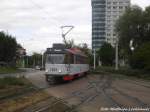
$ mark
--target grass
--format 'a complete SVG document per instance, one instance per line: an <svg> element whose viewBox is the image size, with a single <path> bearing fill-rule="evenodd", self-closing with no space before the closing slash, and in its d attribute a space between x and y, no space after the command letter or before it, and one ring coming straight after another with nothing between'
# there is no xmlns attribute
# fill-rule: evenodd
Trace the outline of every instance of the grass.
<svg viewBox="0 0 150 112"><path fill-rule="evenodd" d="M39 90L32 85L27 79L23 78L5 77L7 78L4 78L0 79L0 112L13 112L19 109L21 109L31 105L32 104L40 101L49 97L49 95L48 95L44 92Z"/></svg>
<svg viewBox="0 0 150 112"><path fill-rule="evenodd" d="M142 70L137 70L133 69L135 70L128 68L119 68L119 70L115 70L114 67L99 67L95 70L90 72L97 74L100 73L106 73L115 74L122 75L130 77L135 77L140 79L149 80L150 80L150 72Z"/></svg>
<svg viewBox="0 0 150 112"><path fill-rule="evenodd" d="M5 87L12 86L24 86L25 84L23 78L7 77L3 78L1 78L0 81L0 89L7 88Z"/></svg>
<svg viewBox="0 0 150 112"><path fill-rule="evenodd" d="M0 67L0 74L4 74L15 73L22 72L22 71L16 68L10 67Z"/></svg>
<svg viewBox="0 0 150 112"><path fill-rule="evenodd" d="M46 99L50 97L49 95L42 91L37 91L39 92L33 92L31 93L18 98L12 99L7 100L0 103L0 112L21 112L22 110L23 109L30 106L35 104Z"/></svg>
<svg viewBox="0 0 150 112"><path fill-rule="evenodd" d="M0 79L0 112L21 112L22 110L31 106L32 107L33 105L33 107L37 104L45 100L51 98L49 99L53 98L56 99L52 96L51 96L44 91L34 87L27 79L23 78L5 77L7 78ZM56 112L63 112L68 109L70 108L68 107L62 103L58 103L58 104L53 106L51 111ZM52 102L54 102L53 99ZM57 102L57 99L56 100Z"/></svg>
<svg viewBox="0 0 150 112"><path fill-rule="evenodd" d="M11 87L20 86L20 87L27 86L27 83L25 78L21 78L9 77L4 77L6 78L1 78L0 81L0 89L6 89Z"/></svg>
<svg viewBox="0 0 150 112"><path fill-rule="evenodd" d="M23 78L5 77L7 78L1 78L0 81L0 100L3 100L8 99L22 94L32 91L30 92L34 91L34 87L35 88L27 79Z"/></svg>

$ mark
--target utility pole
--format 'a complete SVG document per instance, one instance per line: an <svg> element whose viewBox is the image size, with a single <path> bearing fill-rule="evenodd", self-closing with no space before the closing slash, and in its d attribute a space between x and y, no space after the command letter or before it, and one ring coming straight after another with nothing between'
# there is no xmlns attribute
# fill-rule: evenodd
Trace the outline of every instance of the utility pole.
<svg viewBox="0 0 150 112"><path fill-rule="evenodd" d="M28 64L29 66L28 61L28 55L27 57L27 68L29 68L29 67Z"/></svg>
<svg viewBox="0 0 150 112"><path fill-rule="evenodd" d="M118 49L119 51L118 38L116 38L116 42L115 51L115 70L118 70L119 68L118 63L119 65L119 63L118 59L119 61L118 57L119 58L118 54L119 56L119 52Z"/></svg>
<svg viewBox="0 0 150 112"><path fill-rule="evenodd" d="M94 48L94 71L96 68L96 50Z"/></svg>
<svg viewBox="0 0 150 112"><path fill-rule="evenodd" d="M22 67L25 68L25 56L23 54L22 59L23 59L22 62Z"/></svg>
<svg viewBox="0 0 150 112"><path fill-rule="evenodd" d="M44 53L42 53L42 70L44 67Z"/></svg>
<svg viewBox="0 0 150 112"><path fill-rule="evenodd" d="M45 50L43 50L45 49L41 50L42 58L42 70L44 67L44 56Z"/></svg>

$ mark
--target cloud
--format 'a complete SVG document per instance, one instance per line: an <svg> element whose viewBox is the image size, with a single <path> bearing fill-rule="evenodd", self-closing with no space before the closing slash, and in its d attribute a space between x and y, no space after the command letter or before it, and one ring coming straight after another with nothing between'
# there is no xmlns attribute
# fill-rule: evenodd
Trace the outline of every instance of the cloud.
<svg viewBox="0 0 150 112"><path fill-rule="evenodd" d="M62 0L64 1L58 0L1 0L0 7L1 12L0 15L0 29L9 31L9 33L16 37L18 42L22 44L27 50L27 51L30 55L33 52L41 52L41 50L48 48L46 47L51 47L52 44L56 42L62 42L61 31L60 26L65 25L74 25L75 27L72 31L66 38L69 39L74 39L76 44L83 43L87 43L90 47L91 45L91 0ZM132 4L133 3L137 3L144 7L148 3L150 3L150 1L148 0L133 0Z"/></svg>
<svg viewBox="0 0 150 112"><path fill-rule="evenodd" d="M131 3L137 5L142 6L140 7L144 8L148 6L150 6L150 1L148 0L131 0Z"/></svg>
<svg viewBox="0 0 150 112"><path fill-rule="evenodd" d="M30 0L23 1L17 0L7 1L9 0L2 0L0 6L0 11L1 9L0 18L1 16L0 25L0 29L7 30L14 36L16 36L19 43L20 42L27 49L28 53L35 52L35 51L40 52L41 49L47 49L45 48L51 46L52 43L57 42L61 42L61 33L60 26L66 24L77 24L72 22L77 19L74 17L78 14L72 15L68 9L69 8L73 8L72 11L74 11L79 8L75 8L77 7L73 5L76 2L71 2L72 4L70 7L69 2L70 1L66 1L68 2L67 6L66 4L57 5L59 1L55 2L44 2L40 0L35 1L31 2ZM68 8L66 7L69 6ZM79 17L78 20L80 19Z"/></svg>

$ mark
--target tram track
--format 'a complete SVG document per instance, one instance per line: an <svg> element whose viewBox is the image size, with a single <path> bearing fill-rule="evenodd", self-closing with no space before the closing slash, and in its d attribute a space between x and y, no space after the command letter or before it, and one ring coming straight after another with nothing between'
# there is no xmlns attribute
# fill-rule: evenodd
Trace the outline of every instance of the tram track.
<svg viewBox="0 0 150 112"><path fill-rule="evenodd" d="M52 103L51 105L47 105L47 104L41 108L39 109L33 110L29 110L27 111L29 112L47 112L45 111L50 109L58 103L69 100L69 99L74 98L76 97L80 99L80 103L79 103L72 108L71 110L67 111L68 112L74 112L76 109L77 108L85 103L89 102L93 100L98 96L99 96L99 92L95 92L94 94L85 95L84 92L87 92L91 90L92 89L96 89L93 85L93 83L99 84L97 83L102 83L100 80L91 82L92 81L88 80L88 84L85 88L72 92L72 94L66 97L62 98L60 99L62 100L57 100L57 101ZM52 86L50 87L42 88L42 90L47 89L54 87L56 86ZM104 77L102 76L100 76L100 79ZM103 84L100 85L103 86ZM28 112L26 111L24 111L24 112ZM98 90L93 90L96 91ZM66 103L65 105L67 105Z"/></svg>
<svg viewBox="0 0 150 112"><path fill-rule="evenodd" d="M140 86L147 88L150 88L150 85L145 84L141 84L144 82L140 81L136 81L127 79L123 79L129 82L130 83Z"/></svg>
<svg viewBox="0 0 150 112"><path fill-rule="evenodd" d="M89 97L85 100L80 103L73 108L72 111L69 112L73 112L73 111L81 106L88 101L92 101L88 99L92 98L90 97L95 97L93 98L91 99L94 100L94 98L99 97L97 96L102 95L107 99L107 103L108 101L111 105L112 103L112 106L116 107L120 107L120 108L124 106L120 104L116 101L117 100L112 99L111 95L106 93L106 91L105 90L109 88L111 88L112 79L109 77L103 75L101 76L100 76L98 81L88 81L89 84L92 85L95 90L95 95ZM127 111L119 111L122 112L129 112Z"/></svg>
<svg viewBox="0 0 150 112"><path fill-rule="evenodd" d="M64 110L58 112L65 112L71 109L71 107L66 103L68 102L66 102L62 99L60 99L55 97L51 97L49 98L44 100L38 103L33 105L28 108L25 109L21 112L49 112L49 110L53 110L54 108L58 109L57 106L55 108L55 104L56 105L59 105L57 104L62 105L64 106ZM19 112L18 110L17 112Z"/></svg>
<svg viewBox="0 0 150 112"><path fill-rule="evenodd" d="M10 100L14 100L18 98L20 98L33 93L37 92L37 90L36 92L37 88L31 87L27 88L26 88L19 92L15 94L11 94L7 96L4 96L0 97L0 102L1 100L0 104L2 101Z"/></svg>
<svg viewBox="0 0 150 112"><path fill-rule="evenodd" d="M102 88L106 86L105 85L107 81L108 80L104 80L105 76L104 78L104 75L100 75L98 79L98 81L91 81L87 76L88 82L88 83L92 88L93 90L94 88L95 94L93 94L89 96L86 98L84 99L86 100L84 100L75 106L72 110L72 111L69 112L74 112L74 111L85 103L88 103L92 101L102 93L102 91L98 88ZM85 92L87 92L86 90Z"/></svg>
<svg viewBox="0 0 150 112"><path fill-rule="evenodd" d="M112 95L112 93L107 91L108 90L112 90L114 91L122 97L127 99L130 103L130 101L135 102L136 105L140 107L148 107L149 105L141 101L139 98L135 97L132 96L117 88L113 86L112 87L113 79L111 75L100 75L97 77L91 77L89 76L85 77L87 80L87 85L84 87L80 89L76 90L72 92L67 95L65 96L67 97L62 97L61 99L57 99L57 101L56 102L52 102L52 104L46 104L44 105L40 108L34 111L28 111L31 112L50 112L47 110L50 110L56 105L60 103L62 103L68 106L71 104L65 103L73 98L78 99L79 99L79 101L76 105L72 107L67 110L67 109L62 112L74 112L80 108L82 106L84 106L84 104L92 102L95 98L100 97L104 97L109 104L113 107L120 108L125 108L125 105L118 101L117 98L113 98ZM59 85L55 85L51 86L39 89L40 90L44 90L54 88L58 86ZM130 112L128 111L122 110L124 111L119 111L122 112ZM143 85L142 83L141 87ZM64 102L65 100L66 102Z"/></svg>
<svg viewBox="0 0 150 112"><path fill-rule="evenodd" d="M111 86L108 87L110 88L103 88L103 93L106 97L106 98L112 102L113 105L114 103L114 106L121 108L125 108L125 105L124 105L120 103L116 100L117 98L116 99L112 98L112 97L111 93L109 93L105 90L110 89L111 89L118 93L120 95L126 98L126 100L127 98L129 102L132 101L136 104L137 104L138 107L143 107L141 108L149 107L150 107L150 106L139 99L139 98L131 96L132 95L127 94L124 92L120 90L115 87ZM127 110L122 110L124 111L119 111L122 112L130 112Z"/></svg>
<svg viewBox="0 0 150 112"><path fill-rule="evenodd" d="M125 98L129 98L128 99L133 101L137 104L139 105L137 106L146 107L150 107L149 105L143 102L136 97L131 96L125 93L114 87L112 87L112 89L119 93L121 95L125 97Z"/></svg>
<svg viewBox="0 0 150 112"><path fill-rule="evenodd" d="M101 89L101 95L104 96L108 103L110 103L112 106L113 107L119 108L117 107L121 108L124 106L122 105L115 100L111 97L111 94L108 94L106 90L109 89L113 88L111 86L112 82L112 78L107 76L107 79L104 85ZM122 112L129 112L127 111L119 111Z"/></svg>
<svg viewBox="0 0 150 112"><path fill-rule="evenodd" d="M88 82L91 84L92 84L96 91L98 97L101 93L101 95L105 96L105 97L107 100L109 102L113 105L111 106L117 107L121 108L120 109L125 107L124 105L118 102L116 102L118 101L114 99L110 96L112 95L105 90L109 89L112 89L122 96L126 98L130 101L132 101L136 103L137 104L138 104L137 106L145 108L143 107L150 107L149 105L143 102L136 97L131 96L125 93L120 90L119 90L116 88L111 86L112 82L112 78L110 77L105 77L104 79L104 75L100 77L99 76L99 81ZM127 111L124 110L119 112L130 112L126 110ZM76 108L84 103L84 102L82 103L76 107Z"/></svg>
<svg viewBox="0 0 150 112"><path fill-rule="evenodd" d="M126 106L122 104L112 97L110 93L108 93L104 88L103 92L103 96L105 96L105 97L108 101L109 102L111 103L114 108L126 109L132 107L134 108L134 106ZM119 94L128 99L128 101L132 101L137 104L135 108L138 107L142 108L146 108L150 107L149 105L143 102L137 98L135 97L129 96L131 95L126 94L119 90L116 90L116 88L113 88L113 90L117 91ZM132 111L126 110L121 110L118 112L130 112Z"/></svg>
<svg viewBox="0 0 150 112"><path fill-rule="evenodd" d="M141 104L145 106L145 104L142 104L144 103L139 100L140 99L134 98L126 94L119 90L118 90L115 88L111 86L110 86L112 82L110 82L110 77L108 81L107 79L107 81L103 88L102 89L101 95L102 95L106 98L107 102L109 102L113 107L120 108L121 109L125 107L124 105L118 102L117 101L116 99L112 98L112 95L106 91L108 90L106 89L112 89L118 92L120 95L125 96L127 96L125 97L131 100L131 98L139 102L140 102L140 107L141 105ZM122 110L124 111L120 110L120 112L130 112L127 110Z"/></svg>

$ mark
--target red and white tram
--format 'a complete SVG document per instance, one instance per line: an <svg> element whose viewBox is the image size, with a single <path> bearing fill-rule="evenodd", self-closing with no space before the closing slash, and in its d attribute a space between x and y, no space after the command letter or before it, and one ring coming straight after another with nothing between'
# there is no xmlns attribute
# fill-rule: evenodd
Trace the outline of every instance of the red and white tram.
<svg viewBox="0 0 150 112"><path fill-rule="evenodd" d="M55 44L54 43L53 48L48 48L46 52L46 61L45 65L46 73L46 79L49 83L53 84L54 83L58 80L62 80L67 81L72 80L85 74L89 71L89 66L87 58L87 56L78 49L74 48L69 49L65 49L64 45L60 44Z"/></svg>

